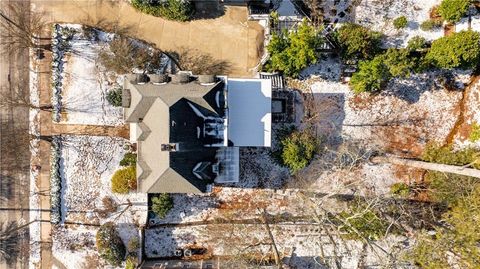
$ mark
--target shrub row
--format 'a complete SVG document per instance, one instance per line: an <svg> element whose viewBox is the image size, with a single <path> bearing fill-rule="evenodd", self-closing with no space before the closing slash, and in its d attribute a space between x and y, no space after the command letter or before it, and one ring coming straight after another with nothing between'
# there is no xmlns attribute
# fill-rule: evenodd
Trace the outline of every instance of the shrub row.
<svg viewBox="0 0 480 269"><path fill-rule="evenodd" d="M61 201L61 197L62 183L60 171L60 163L59 165L60 159L61 150L60 143L60 138L54 137L51 144L51 156L50 165L51 163L50 172L50 192L51 214L51 224L58 224L62 221Z"/></svg>
<svg viewBox="0 0 480 269"><path fill-rule="evenodd" d="M52 103L53 107L52 116L53 121L57 122L60 121L60 114L62 107L61 98L63 74L64 68L64 55L66 51L70 48L70 41L73 37L77 30L67 27L63 27L56 23L53 27L52 50L52 92L53 90L52 99Z"/></svg>

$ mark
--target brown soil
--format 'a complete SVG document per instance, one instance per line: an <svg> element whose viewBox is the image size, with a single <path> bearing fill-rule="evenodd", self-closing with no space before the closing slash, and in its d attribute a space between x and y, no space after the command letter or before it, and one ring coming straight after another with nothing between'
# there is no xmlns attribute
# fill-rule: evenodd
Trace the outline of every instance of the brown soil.
<svg viewBox="0 0 480 269"><path fill-rule="evenodd" d="M454 33L455 31L455 25L450 24L446 24L444 28L444 36L448 36Z"/></svg>
<svg viewBox="0 0 480 269"><path fill-rule="evenodd" d="M358 110L364 109L370 106L374 101L375 96L373 95L368 95L358 94L354 96L354 97L351 101L351 106L356 109L360 109Z"/></svg>
<svg viewBox="0 0 480 269"><path fill-rule="evenodd" d="M415 183L422 183L424 178L425 170L401 165L393 165L394 173L395 177L408 184Z"/></svg>
<svg viewBox="0 0 480 269"><path fill-rule="evenodd" d="M441 17L438 11L438 5L436 6L434 6L430 9L429 14L430 19L441 19Z"/></svg>
<svg viewBox="0 0 480 269"><path fill-rule="evenodd" d="M475 85L480 81L480 75L473 75L468 85L462 92L462 96L460 101L458 105L458 109L459 113L456 121L453 127L449 133L445 140L445 145L452 144L456 136L459 135L464 138L467 138L470 132L471 128L470 124L467 123L465 114L466 110L471 108L466 108L466 104L468 103L469 97L470 92L474 89Z"/></svg>

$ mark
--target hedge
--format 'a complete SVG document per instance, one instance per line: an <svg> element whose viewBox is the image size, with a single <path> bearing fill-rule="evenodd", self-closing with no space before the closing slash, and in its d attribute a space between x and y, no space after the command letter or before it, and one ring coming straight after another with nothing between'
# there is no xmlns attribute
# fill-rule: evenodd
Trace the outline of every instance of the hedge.
<svg viewBox="0 0 480 269"><path fill-rule="evenodd" d="M63 78L62 75L64 67L64 60L63 60L65 52L70 48L70 40L72 40L76 32L76 29L68 27L63 27L58 24L53 25L52 52L52 89L53 93L51 99L53 107L52 117L53 121L58 122L60 121L62 105L61 100L62 86L63 86L62 82Z"/></svg>
<svg viewBox="0 0 480 269"><path fill-rule="evenodd" d="M59 224L62 219L61 201L62 181L60 171L60 159L61 151L60 142L60 138L54 137L51 143L51 157L50 164L51 164L50 171L50 192L51 214L51 224Z"/></svg>
<svg viewBox="0 0 480 269"><path fill-rule="evenodd" d="M169 20L180 21L184 22L190 20L194 13L194 7L189 0L166 0L162 1L140 0L131 0L132 6L138 10L144 13L158 17L162 17Z"/></svg>

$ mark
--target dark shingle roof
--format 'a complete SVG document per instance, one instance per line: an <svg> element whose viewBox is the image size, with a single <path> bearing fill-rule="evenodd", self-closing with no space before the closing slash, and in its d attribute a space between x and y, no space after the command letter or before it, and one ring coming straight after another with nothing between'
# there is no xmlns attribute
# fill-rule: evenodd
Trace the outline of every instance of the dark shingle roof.
<svg viewBox="0 0 480 269"><path fill-rule="evenodd" d="M215 162L216 148L212 147L207 147L203 145L218 143L215 139L204 135L205 129L203 121L218 118L222 118L224 114L224 84L222 80L210 85L203 85L195 81L181 84L169 83L158 85L152 83L136 84L134 79L130 77L125 82L124 88L130 92L130 107L125 109L125 118L127 122L137 123L138 156L137 173L139 192L205 192L207 185L211 183L213 179L199 179L197 175L208 176L209 166ZM179 143L179 151L161 151L161 144ZM195 175L192 170L202 161L206 168Z"/></svg>

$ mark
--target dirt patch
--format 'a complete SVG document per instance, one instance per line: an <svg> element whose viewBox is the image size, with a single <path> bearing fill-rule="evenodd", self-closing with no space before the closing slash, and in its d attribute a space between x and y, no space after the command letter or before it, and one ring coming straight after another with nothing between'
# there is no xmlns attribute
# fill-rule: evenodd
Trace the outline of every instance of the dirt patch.
<svg viewBox="0 0 480 269"><path fill-rule="evenodd" d="M412 126L410 127L399 127L385 128L380 131L382 137L386 138L386 144L385 149L387 152L395 154L404 157L418 157L423 151L425 143L424 139L427 135L421 126Z"/></svg>
<svg viewBox="0 0 480 269"><path fill-rule="evenodd" d="M393 165L394 173L395 177L408 184L415 183L422 183L424 178L425 170L406 166L398 165Z"/></svg>
<svg viewBox="0 0 480 269"><path fill-rule="evenodd" d="M466 115L469 110L473 108L474 112L478 108L466 106L469 102L469 98L475 98L475 93L471 94L473 91L478 90L477 87L480 80L480 75L474 75L471 79L468 85L462 92L462 96L460 101L457 107L458 112L458 116L455 123L453 127L447 136L445 140L445 145L452 144L454 140L457 135L462 139L467 139L470 132L472 126L468 123ZM478 92L476 92L476 96L478 97ZM471 112L467 114L472 114Z"/></svg>
<svg viewBox="0 0 480 269"><path fill-rule="evenodd" d="M455 34L455 25L450 24L446 24L444 27L444 36L448 36L453 34L454 32Z"/></svg>
<svg viewBox="0 0 480 269"><path fill-rule="evenodd" d="M365 109L370 106L371 106L374 101L374 96L370 95L362 94L356 94L350 101L350 103L349 104L353 107L351 108L360 109Z"/></svg>

